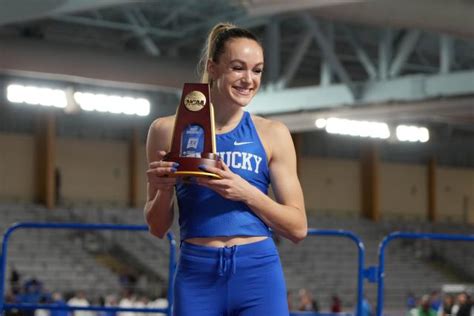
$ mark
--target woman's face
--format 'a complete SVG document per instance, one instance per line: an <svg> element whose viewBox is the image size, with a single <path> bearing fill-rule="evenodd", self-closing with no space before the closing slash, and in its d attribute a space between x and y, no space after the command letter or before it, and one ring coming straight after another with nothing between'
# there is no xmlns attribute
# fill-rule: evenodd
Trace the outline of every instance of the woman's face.
<svg viewBox="0 0 474 316"><path fill-rule="evenodd" d="M245 38L238 38L227 41L225 45L223 54L219 57L217 62L210 61L208 65L209 76L213 81L213 86L218 92L219 102L228 103L242 107L247 105L255 95L260 87L263 68L264 57L262 48L256 41Z"/></svg>

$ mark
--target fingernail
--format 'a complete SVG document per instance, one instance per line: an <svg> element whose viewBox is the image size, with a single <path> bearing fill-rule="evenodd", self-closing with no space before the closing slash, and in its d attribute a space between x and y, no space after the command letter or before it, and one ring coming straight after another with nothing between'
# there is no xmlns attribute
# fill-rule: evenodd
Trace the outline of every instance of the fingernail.
<svg viewBox="0 0 474 316"><path fill-rule="evenodd" d="M179 167L180 164L176 162L174 162L173 165L173 167Z"/></svg>
<svg viewBox="0 0 474 316"><path fill-rule="evenodd" d="M172 167L171 170L171 172L176 172L177 170L177 168Z"/></svg>
<svg viewBox="0 0 474 316"><path fill-rule="evenodd" d="M204 165L200 165L197 167L201 170L206 170L206 166Z"/></svg>

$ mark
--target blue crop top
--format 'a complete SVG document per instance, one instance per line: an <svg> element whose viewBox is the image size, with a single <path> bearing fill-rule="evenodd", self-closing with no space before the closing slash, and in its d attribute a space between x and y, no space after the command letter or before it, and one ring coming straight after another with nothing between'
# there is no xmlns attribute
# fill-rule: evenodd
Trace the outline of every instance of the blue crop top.
<svg viewBox="0 0 474 316"><path fill-rule="evenodd" d="M176 184L176 190L179 208L179 214L180 236L181 240L196 237L237 236L270 236L271 232L269 228L246 204L226 199L212 190L196 184ZM242 119L234 129L227 133L216 135L216 148L219 155L234 173L238 174L267 195L270 180L267 157L265 151L249 113L244 111Z"/></svg>

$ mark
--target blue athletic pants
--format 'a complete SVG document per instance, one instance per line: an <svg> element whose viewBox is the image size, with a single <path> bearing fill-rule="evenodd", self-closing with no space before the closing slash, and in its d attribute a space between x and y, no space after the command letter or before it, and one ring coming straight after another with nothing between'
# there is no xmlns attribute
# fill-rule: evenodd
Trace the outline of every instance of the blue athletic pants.
<svg viewBox="0 0 474 316"><path fill-rule="evenodd" d="M284 277L277 249L272 239L268 238L258 242L230 247L218 248L194 245L189 243L183 242L181 246L181 253L175 277L173 316L285 316L289 315Z"/></svg>

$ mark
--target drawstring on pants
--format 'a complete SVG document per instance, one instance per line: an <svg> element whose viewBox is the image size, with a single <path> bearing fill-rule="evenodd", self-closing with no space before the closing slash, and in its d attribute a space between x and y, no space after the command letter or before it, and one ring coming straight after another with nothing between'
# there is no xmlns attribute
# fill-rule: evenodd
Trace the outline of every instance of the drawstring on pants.
<svg viewBox="0 0 474 316"><path fill-rule="evenodd" d="M233 245L235 246L219 248L218 254L219 258L218 273L219 276L224 276L224 275L228 270L230 267L232 271L232 275L236 273L237 260L236 256L237 250L237 245ZM230 266L228 266L227 261L227 257L226 259L227 254L230 254Z"/></svg>
<svg viewBox="0 0 474 316"><path fill-rule="evenodd" d="M218 274L219 276L223 276L225 271L224 264L225 264L224 251L225 248L219 248L218 255L219 253L219 261Z"/></svg>

